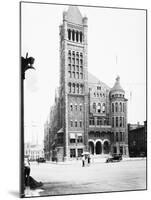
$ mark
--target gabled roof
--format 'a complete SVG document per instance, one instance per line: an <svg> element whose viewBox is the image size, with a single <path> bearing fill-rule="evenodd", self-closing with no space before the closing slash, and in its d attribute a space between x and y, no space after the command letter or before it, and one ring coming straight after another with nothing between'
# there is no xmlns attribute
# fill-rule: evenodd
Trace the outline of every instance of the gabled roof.
<svg viewBox="0 0 151 200"><path fill-rule="evenodd" d="M77 24L83 25L81 24L83 24L82 20L82 16L77 6L69 6L67 13L67 20L72 23Z"/></svg>
<svg viewBox="0 0 151 200"><path fill-rule="evenodd" d="M88 85L91 85L89 86L94 85L102 85L106 88L110 90L110 87L105 84L104 82L100 81L97 77L93 75L89 72L88 73Z"/></svg>

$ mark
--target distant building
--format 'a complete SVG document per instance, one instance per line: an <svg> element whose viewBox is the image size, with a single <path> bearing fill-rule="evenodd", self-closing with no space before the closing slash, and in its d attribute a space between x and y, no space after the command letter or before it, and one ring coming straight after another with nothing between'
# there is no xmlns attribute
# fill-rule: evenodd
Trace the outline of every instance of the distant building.
<svg viewBox="0 0 151 200"><path fill-rule="evenodd" d="M147 123L145 120L144 125L137 124L137 125L132 124L128 124L128 137L129 153L130 157L145 156L147 156Z"/></svg>
<svg viewBox="0 0 151 200"><path fill-rule="evenodd" d="M41 157L44 158L44 152L43 145L33 145L29 143L25 143L25 151L24 151L26 156L28 156L30 161L37 161L35 160Z"/></svg>
<svg viewBox="0 0 151 200"><path fill-rule="evenodd" d="M63 23L60 27L60 85L56 92L55 103L50 112L49 120L45 124L45 132L44 143L45 155L47 159L49 159L61 161L73 159L78 159L84 151L88 151L92 154L98 156L105 156L111 153L120 153L124 156L128 156L128 143L127 120L127 100L125 97L125 92L120 84L120 76L117 77L113 88L111 88L94 76L88 72L87 53L87 34L88 28L87 17L82 17L82 16L78 8L74 6L70 6L67 12L63 12Z"/></svg>

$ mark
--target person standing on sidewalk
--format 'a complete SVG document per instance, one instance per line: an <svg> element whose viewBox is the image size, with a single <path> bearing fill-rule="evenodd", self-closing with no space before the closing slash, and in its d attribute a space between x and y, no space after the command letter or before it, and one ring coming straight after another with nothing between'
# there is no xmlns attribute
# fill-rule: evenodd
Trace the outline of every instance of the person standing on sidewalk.
<svg viewBox="0 0 151 200"><path fill-rule="evenodd" d="M82 167L85 167L85 156L83 154L82 159Z"/></svg>

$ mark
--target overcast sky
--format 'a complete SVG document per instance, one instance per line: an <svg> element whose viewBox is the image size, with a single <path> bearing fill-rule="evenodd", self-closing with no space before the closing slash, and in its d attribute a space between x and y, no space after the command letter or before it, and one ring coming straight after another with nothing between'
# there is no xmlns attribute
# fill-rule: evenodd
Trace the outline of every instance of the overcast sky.
<svg viewBox="0 0 151 200"><path fill-rule="evenodd" d="M128 98L128 122L132 123L143 122L146 118L146 37L146 21L145 11L141 10L114 9L104 8L82 7L79 6L82 16L88 16L88 71L95 75L102 81L106 83L109 87L113 87L117 75L120 75L121 84L126 93L126 98ZM22 46L21 53L24 58L27 52L36 59L34 65L37 70L30 70L26 72L25 89L25 124L28 128L28 131L25 130L26 140L33 130L30 125L33 123L37 126L35 130L39 135L39 141L42 141L44 132L43 131L43 126L49 112L50 107L54 102L55 89L59 84L59 26L62 22L62 15L63 11L68 9L68 6L57 5L22 3L21 32L21 44Z"/></svg>

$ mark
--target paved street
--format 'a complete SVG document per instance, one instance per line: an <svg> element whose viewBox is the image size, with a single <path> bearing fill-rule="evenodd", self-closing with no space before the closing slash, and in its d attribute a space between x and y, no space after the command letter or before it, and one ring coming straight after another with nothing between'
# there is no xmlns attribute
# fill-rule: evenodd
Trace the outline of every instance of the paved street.
<svg viewBox="0 0 151 200"><path fill-rule="evenodd" d="M114 163L93 163L88 167L81 167L81 162L78 162L70 164L66 164L62 163L58 164L48 163L40 163L39 165L36 163L31 164L31 176L38 181L42 181L44 184L42 188L44 190L40 190L39 195L50 195L71 194L82 193L97 192L120 191L125 190L129 190L146 189L146 160L144 159L142 160L123 161Z"/></svg>

